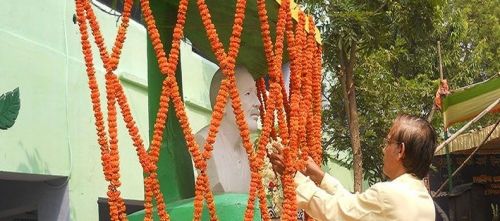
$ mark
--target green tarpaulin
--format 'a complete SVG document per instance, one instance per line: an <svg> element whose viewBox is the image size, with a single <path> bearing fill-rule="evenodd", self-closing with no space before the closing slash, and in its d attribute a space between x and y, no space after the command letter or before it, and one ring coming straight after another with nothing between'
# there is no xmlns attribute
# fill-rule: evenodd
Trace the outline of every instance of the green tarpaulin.
<svg viewBox="0 0 500 221"><path fill-rule="evenodd" d="M462 122L471 119L481 112L487 107L500 98L500 76L495 78L472 86L466 89L454 92L444 98L443 103L443 111L445 127L447 128L456 123ZM500 112L500 104L499 104L490 112Z"/></svg>

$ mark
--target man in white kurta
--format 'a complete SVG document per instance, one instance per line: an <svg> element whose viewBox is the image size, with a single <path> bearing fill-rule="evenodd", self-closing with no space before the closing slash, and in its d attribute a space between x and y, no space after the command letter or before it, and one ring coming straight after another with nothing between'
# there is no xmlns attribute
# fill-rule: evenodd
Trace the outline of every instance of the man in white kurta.
<svg viewBox="0 0 500 221"><path fill-rule="evenodd" d="M319 221L424 221L435 221L434 203L422 179L428 172L436 146L436 135L431 125L424 119L408 115L400 115L394 122L385 141L383 152L383 171L390 181L377 183L362 193L352 194L341 185L338 180L322 171L320 167L309 158L305 171L296 172L295 179L298 207L304 209L310 216ZM271 162L276 172L283 173L284 166L282 153L271 154Z"/></svg>
<svg viewBox="0 0 500 221"><path fill-rule="evenodd" d="M338 180L327 174L323 178L319 187L310 179L299 172L295 177L298 206L306 211L309 215L317 220L354 221L354 220L393 221L434 221L435 215L433 201L424 185L423 181L410 174L406 173L391 181L378 183L374 185L362 193L352 194L343 187Z"/></svg>

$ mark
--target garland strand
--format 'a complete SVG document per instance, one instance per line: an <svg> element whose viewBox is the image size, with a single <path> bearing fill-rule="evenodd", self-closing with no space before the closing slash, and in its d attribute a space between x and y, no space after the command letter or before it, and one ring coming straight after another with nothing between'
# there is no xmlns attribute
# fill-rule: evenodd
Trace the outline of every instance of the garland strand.
<svg viewBox="0 0 500 221"><path fill-rule="evenodd" d="M237 0L234 22L227 53L218 36L207 6L204 0L196 1L212 48L225 76L221 84L210 124L209 133L202 152L199 150L190 127L175 75L180 56L180 44L183 34L188 4L188 0L180 0L171 48L167 58L148 0L140 1L145 22L158 62L161 73L166 76L162 84L159 108L154 126L153 137L148 151L144 148L144 144L132 115L122 86L114 73L118 65L129 21L133 0L125 0L122 19L110 54L107 50L97 20L89 0L75 0L78 24L80 29L82 46L91 96L104 176L108 183L108 192L111 220L126 220L125 205L119 190L120 184L117 118L116 105L118 105L134 145L145 175L145 220L152 220L153 200L156 201L158 214L161 220L170 220L162 194L160 190L157 171L157 164L168 114L169 103L172 102L186 140L188 149L200 174L196 179L194 209L194 220L200 220L204 200L206 200L211 220L217 220L213 195L209 188L206 162L210 158L228 97L230 96L237 123L250 164L251 172L251 180L245 220L253 220L254 202L258 197L262 219L268 220L265 194L260 173L267 150L266 146L272 138L280 137L284 146L285 164L286 168L282 180L285 198L283 220L295 220L297 209L295 198L295 188L292 175L299 169L303 168L306 157L311 156L318 163L321 159L321 48L315 43L312 18L309 18L309 35L305 34L305 15L299 12L299 21L294 34L290 8L290 0L282 1L278 14L275 44L271 40L267 13L264 0L258 0L257 4L270 80L269 95L262 78L257 81L258 96L261 103L262 133L257 149L253 150L238 91L236 87L235 68L240 45L246 6L246 0ZM100 98L87 27L88 22L106 72L105 76L107 107L107 133L101 108ZM281 70L285 33L289 47L291 76L290 93L287 95ZM276 133L274 126L275 116L278 120L279 134Z"/></svg>

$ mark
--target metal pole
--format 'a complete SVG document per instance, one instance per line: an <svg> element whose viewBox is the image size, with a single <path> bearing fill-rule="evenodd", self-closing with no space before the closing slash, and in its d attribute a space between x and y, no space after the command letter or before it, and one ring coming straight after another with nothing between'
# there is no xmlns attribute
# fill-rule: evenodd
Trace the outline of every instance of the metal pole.
<svg viewBox="0 0 500 221"><path fill-rule="evenodd" d="M444 79L442 65L441 50L440 41L437 41L438 52L439 62L439 68L440 76L440 80L443 80Z"/></svg>
<svg viewBox="0 0 500 221"><path fill-rule="evenodd" d="M448 179L448 192L452 192L451 191L453 187L452 180L452 173L453 169L451 163L451 159L449 150L449 146L447 144L445 148L446 158L447 165ZM448 129L445 129L444 139L447 140L448 138Z"/></svg>
<svg viewBox="0 0 500 221"><path fill-rule="evenodd" d="M446 157L448 176L449 181L448 183L449 191L450 193L453 187L452 176L452 171L451 158L449 152L449 147L447 144L445 149ZM441 48L440 41L437 41L439 63L440 81L443 81L444 77L442 65ZM448 130L446 127L446 125L444 125L445 130L444 135L444 140L447 140L448 138Z"/></svg>

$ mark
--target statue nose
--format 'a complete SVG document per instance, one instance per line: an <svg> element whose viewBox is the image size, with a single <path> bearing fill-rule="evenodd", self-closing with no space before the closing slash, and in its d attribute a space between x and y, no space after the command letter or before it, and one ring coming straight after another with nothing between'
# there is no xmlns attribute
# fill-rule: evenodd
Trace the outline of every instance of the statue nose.
<svg viewBox="0 0 500 221"><path fill-rule="evenodd" d="M257 108L261 106L260 102L259 102L258 98L255 98L254 107L258 107Z"/></svg>
<svg viewBox="0 0 500 221"><path fill-rule="evenodd" d="M253 96L252 97L252 102L254 107L260 107L260 105L261 105L259 100L258 99L257 95Z"/></svg>

